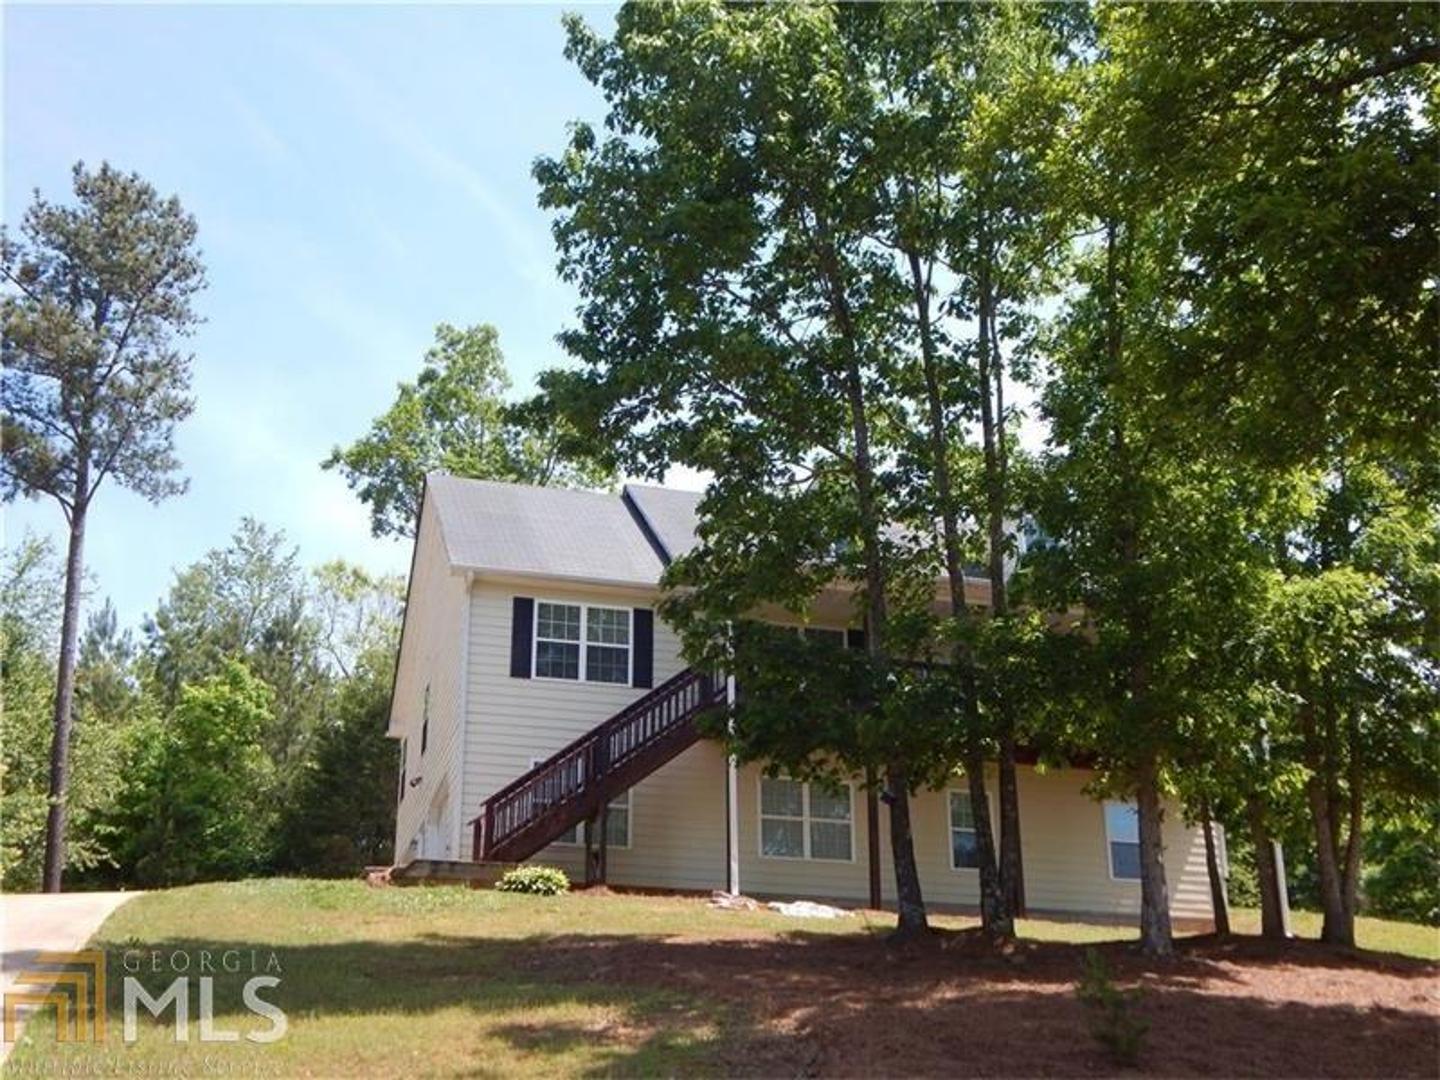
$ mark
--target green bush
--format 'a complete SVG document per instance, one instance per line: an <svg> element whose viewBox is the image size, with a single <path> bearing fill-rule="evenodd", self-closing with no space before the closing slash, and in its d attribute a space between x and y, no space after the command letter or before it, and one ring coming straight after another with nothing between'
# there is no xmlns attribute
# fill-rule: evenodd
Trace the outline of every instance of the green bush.
<svg viewBox="0 0 1440 1080"><path fill-rule="evenodd" d="M556 867L540 866L523 866L507 871L495 885L496 891L552 896L566 893L570 887L570 882L564 871Z"/></svg>
<svg viewBox="0 0 1440 1080"><path fill-rule="evenodd" d="M1135 1014L1135 1007L1140 1003L1142 991L1138 988L1123 992L1114 983L1103 957L1094 948L1086 950L1084 971L1077 988L1077 996L1091 1014L1090 1030L1093 1038L1108 1051L1116 1065L1133 1066L1137 1064L1149 1024Z"/></svg>

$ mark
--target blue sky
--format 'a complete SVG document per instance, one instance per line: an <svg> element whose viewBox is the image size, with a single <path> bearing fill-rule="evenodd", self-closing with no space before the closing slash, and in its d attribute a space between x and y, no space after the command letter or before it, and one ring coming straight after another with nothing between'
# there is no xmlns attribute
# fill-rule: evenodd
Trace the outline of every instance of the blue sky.
<svg viewBox="0 0 1440 1080"><path fill-rule="evenodd" d="M50 7L6 5L4 19L4 216L15 222L37 186L55 201L68 196L69 169L77 159L139 171L165 194L176 193L198 220L210 285L199 304L207 321L192 341L197 412L178 432L178 447L191 483L188 494L154 507L110 484L96 500L86 549L97 596L111 596L124 623L135 624L168 588L174 570L224 542L244 513L286 530L308 565L341 556L377 570L405 570L409 546L370 538L366 514L339 477L318 468L331 446L358 436L393 397L396 380L413 377L437 321L495 323L519 392L561 356L553 339L573 310L573 294L556 279L547 218L537 207L529 168L535 156L561 149L569 120L600 118L599 97L562 56L561 7L176 6ZM60 512L52 503L19 503L4 510L7 543L31 529L62 536ZM611 9L587 7L588 20L608 27Z"/></svg>

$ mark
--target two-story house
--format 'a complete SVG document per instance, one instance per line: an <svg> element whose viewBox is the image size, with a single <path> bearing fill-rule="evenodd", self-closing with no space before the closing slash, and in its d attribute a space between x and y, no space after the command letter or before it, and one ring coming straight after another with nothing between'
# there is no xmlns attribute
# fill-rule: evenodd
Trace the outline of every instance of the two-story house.
<svg viewBox="0 0 1440 1080"><path fill-rule="evenodd" d="M687 669L676 636L656 613L664 566L696 544L698 494L644 485L606 494L466 480L436 474L428 482L419 518L388 732L402 744L395 860L538 860L618 885L867 902L877 884L885 901L894 893L885 810L857 784L838 792L765 775L759 766L735 766L715 741L698 738L694 713L725 698L727 685ZM1133 808L1086 795L1086 770L1021 767L1019 782L1024 890L1028 910L1126 915L1139 911L1138 846ZM978 896L968 795L959 775L945 789L921 792L912 802L913 836L926 900L936 905L973 906ZM1174 915L1209 920L1211 913L1202 838L1169 806L1164 827L1165 857ZM803 620L811 633L858 634L853 599L839 589L821 596ZM988 587L976 579L971 596L982 604Z"/></svg>

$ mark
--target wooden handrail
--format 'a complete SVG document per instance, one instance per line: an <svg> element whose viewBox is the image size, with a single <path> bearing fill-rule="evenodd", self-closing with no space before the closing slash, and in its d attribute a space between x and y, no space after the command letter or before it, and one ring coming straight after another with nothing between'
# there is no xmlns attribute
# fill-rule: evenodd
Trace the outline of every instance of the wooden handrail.
<svg viewBox="0 0 1440 1080"><path fill-rule="evenodd" d="M544 817L554 819L556 810L592 795L607 777L657 745L700 710L718 702L717 681L711 675L686 668L488 797L479 814L473 821L475 858L482 858Z"/></svg>

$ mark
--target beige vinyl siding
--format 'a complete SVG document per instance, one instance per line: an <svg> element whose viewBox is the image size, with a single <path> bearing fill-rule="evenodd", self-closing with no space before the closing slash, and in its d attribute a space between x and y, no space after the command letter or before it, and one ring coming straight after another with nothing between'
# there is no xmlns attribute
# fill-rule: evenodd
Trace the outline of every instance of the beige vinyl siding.
<svg viewBox="0 0 1440 1080"><path fill-rule="evenodd" d="M1037 771L1024 766L1018 771L1026 898L1032 910L1127 915L1139 913L1139 883L1110 878L1102 805L1081 791L1091 774L1082 770ZM740 773L741 890L759 895L808 896L860 902L868 900L868 842L863 791L854 788L854 862L764 857L759 852L758 766L747 766ZM937 904L973 907L978 903L978 872L951 868L947 791L922 791L910 799L911 828L925 899ZM1176 807L1169 806L1164 827L1165 857L1172 912L1181 917L1208 919L1212 915L1200 832L1185 826ZM887 904L895 900L888 813L882 802L880 813L881 885ZM989 784L993 815L997 788L993 775ZM965 793L963 778L957 777L953 790Z"/></svg>
<svg viewBox="0 0 1440 1080"><path fill-rule="evenodd" d="M464 791L464 821L474 818L485 798L529 769L531 761L549 756L649 691L644 688L566 680L511 678L509 671L512 601L517 595L545 601L631 608L655 606L659 595L653 591L604 588L518 579L512 582L477 580L470 591L468 731ZM688 750L631 789L631 846L608 851L609 875L614 882L670 888L707 889L724 885L725 849L724 759L715 743L701 743ZM684 668L675 632L657 618L654 629L654 685L658 685ZM558 843L537 854L534 860L561 866L577 877L583 873L583 848Z"/></svg>
<svg viewBox="0 0 1440 1080"><path fill-rule="evenodd" d="M472 819L487 796L646 692L636 688L576 681L511 678L509 672L512 597L630 607L653 607L659 597L646 591L518 580L477 580L470 589L468 731L466 741L463 821ZM702 741L632 789L630 847L609 850L609 879L619 885L702 890L724 887L726 851L725 759L718 744ZM1139 884L1110 879L1102 806L1082 791L1088 771L1021 769L1019 776L1027 898L1033 910L1131 915L1138 911ZM738 781L738 823L741 885L746 894L826 898L862 903L868 898L868 858L864 792L854 786L852 802L852 862L771 858L759 854L759 766L743 766ZM912 828L925 896L935 904L973 907L978 897L975 871L950 868L947 792L925 791L911 799ZM1186 828L1172 806L1164 829L1172 908L1176 915L1207 919L1211 913L1199 831ZM684 667L675 633L656 618L653 679L657 685ZM583 847L557 844L537 854L533 860L561 866L577 878L583 874ZM886 807L880 810L883 896L893 903L894 889ZM470 853L468 827L463 852Z"/></svg>
<svg viewBox="0 0 1440 1080"><path fill-rule="evenodd" d="M400 661L397 667L390 729L407 738L406 787L397 809L395 859L402 864L423 853L411 847L429 818L433 828L425 854L435 858L463 858L458 841L461 829L458 781L462 648L466 613L464 576L450 570L438 520L429 496L416 542L415 571L409 586L407 621ZM429 730L423 755L420 747L426 683L430 688ZM411 788L409 781L419 776L422 782Z"/></svg>

